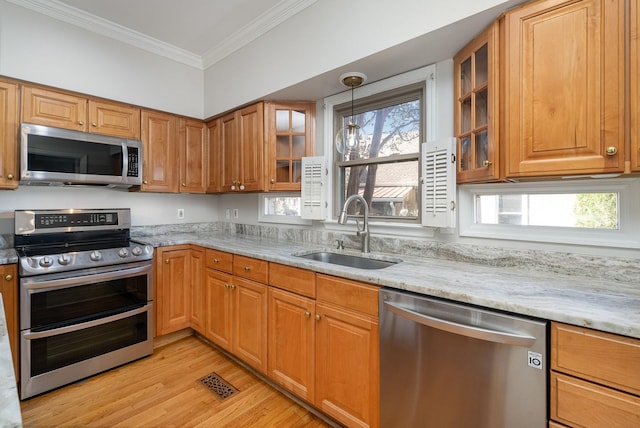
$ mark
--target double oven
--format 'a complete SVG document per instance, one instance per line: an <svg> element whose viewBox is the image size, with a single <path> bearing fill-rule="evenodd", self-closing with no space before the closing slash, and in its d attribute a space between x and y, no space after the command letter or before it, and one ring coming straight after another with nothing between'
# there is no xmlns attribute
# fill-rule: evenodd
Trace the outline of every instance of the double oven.
<svg viewBox="0 0 640 428"><path fill-rule="evenodd" d="M20 398L25 399L151 354L153 350L153 247L130 240L130 209L69 209L65 210L19 210L15 212L15 245L19 256L21 383Z"/></svg>

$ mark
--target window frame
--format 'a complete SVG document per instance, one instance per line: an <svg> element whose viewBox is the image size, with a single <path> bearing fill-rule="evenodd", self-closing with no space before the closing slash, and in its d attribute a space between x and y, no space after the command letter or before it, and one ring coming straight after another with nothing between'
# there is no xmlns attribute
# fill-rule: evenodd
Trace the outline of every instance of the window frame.
<svg viewBox="0 0 640 428"><path fill-rule="evenodd" d="M418 84L424 85L422 112L422 130L423 140L432 140L436 138L436 64L428 66L356 88L354 92L354 106L357 105L356 101L379 96L381 100L385 98L385 93L396 90L400 90ZM347 229L337 224L339 192L339 169L336 164L334 145L335 127L338 120L334 110L341 107L346 110L347 104L350 112L351 89L324 99L324 155L327 160L327 164L331 166L331 172L327 178L327 217L324 224L334 229ZM415 220L392 219L373 219L369 224L375 228L390 233L395 229L402 230L401 234L416 229L425 229L420 224L420 216ZM354 114L359 111L354 107ZM417 159L420 160L420 151Z"/></svg>
<svg viewBox="0 0 640 428"><path fill-rule="evenodd" d="M561 244L568 244L603 247L628 248L640 248L640 219L634 218L633 212L640 212L640 178L606 178L600 179L586 178L573 180L559 180L539 182L472 184L458 186L459 220L459 237L466 237ZM583 193L585 192L615 192L619 194L618 205L619 228L614 230L608 229L591 229L567 227L537 226L525 226L502 224L476 224L476 215L475 196L481 194L568 193Z"/></svg>

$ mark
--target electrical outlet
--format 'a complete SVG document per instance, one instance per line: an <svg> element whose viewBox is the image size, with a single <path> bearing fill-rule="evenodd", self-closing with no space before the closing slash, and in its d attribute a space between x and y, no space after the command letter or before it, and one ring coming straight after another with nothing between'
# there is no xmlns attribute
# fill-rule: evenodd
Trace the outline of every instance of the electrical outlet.
<svg viewBox="0 0 640 428"><path fill-rule="evenodd" d="M180 208L177 211L177 218L180 219L184 219L185 215L185 213L184 209Z"/></svg>
<svg viewBox="0 0 640 428"><path fill-rule="evenodd" d="M233 217L234 219L238 219L239 217L239 210L236 208L234 208L233 211Z"/></svg>
<svg viewBox="0 0 640 428"><path fill-rule="evenodd" d="M231 213L229 208L227 208L225 212L225 217L228 221L231 217Z"/></svg>

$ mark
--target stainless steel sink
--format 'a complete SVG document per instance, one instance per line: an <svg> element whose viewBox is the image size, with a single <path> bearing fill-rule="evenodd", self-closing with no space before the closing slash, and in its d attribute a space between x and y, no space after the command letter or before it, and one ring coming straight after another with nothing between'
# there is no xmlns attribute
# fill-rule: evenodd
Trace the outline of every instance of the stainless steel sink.
<svg viewBox="0 0 640 428"><path fill-rule="evenodd" d="M293 254L295 256L307 259L361 269L382 269L397 264L403 260L398 259L365 257L349 254L326 251L316 251L312 252Z"/></svg>

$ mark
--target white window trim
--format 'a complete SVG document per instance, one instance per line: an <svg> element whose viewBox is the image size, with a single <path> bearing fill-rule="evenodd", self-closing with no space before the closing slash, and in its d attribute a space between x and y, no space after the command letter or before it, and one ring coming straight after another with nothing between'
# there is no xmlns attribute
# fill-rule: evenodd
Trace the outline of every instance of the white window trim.
<svg viewBox="0 0 640 428"><path fill-rule="evenodd" d="M278 196L287 197L300 197L300 193L261 193L259 198L259 207L258 222L263 223L276 223L280 224L303 225L309 226L312 225L312 221L301 218L301 216L288 216L268 215L264 214L264 208L266 204L265 198L270 197Z"/></svg>
<svg viewBox="0 0 640 428"><path fill-rule="evenodd" d="M437 134L437 105L436 82L436 65L434 64L360 87L354 91L354 100L369 97L387 91L417 83L426 82L424 117L426 133L425 137L427 141L434 140ZM330 168L334 168L334 106L346 103L351 101L351 91L348 90L324 99L324 155ZM434 236L434 231L417 224L408 224L377 221L371 221L369 225L371 230L378 234L389 235L418 236ZM338 232L348 232L353 230L353 225L339 225L334 217L334 174L330 173L327 178L327 218L324 222L325 228Z"/></svg>
<svg viewBox="0 0 640 428"><path fill-rule="evenodd" d="M633 214L640 212L640 178L624 178L622 179L589 179L565 181L549 181L533 183L506 183L467 185L458 186L459 220L459 234L463 237L571 244L591 246L627 248L640 248L640 219ZM562 227L500 225L476 224L475 219L475 196L479 194L508 193L574 193L587 191L602 192L616 192L620 193L619 206L619 230L591 230Z"/></svg>

